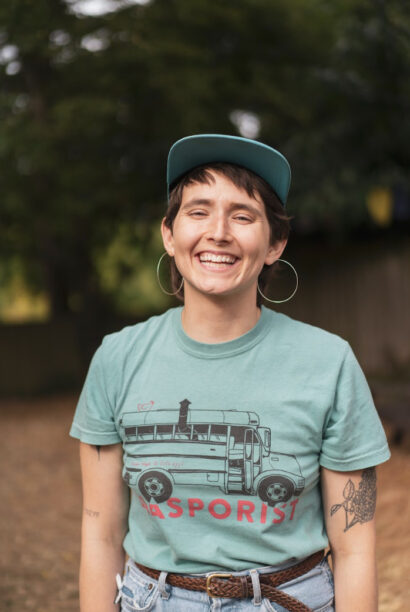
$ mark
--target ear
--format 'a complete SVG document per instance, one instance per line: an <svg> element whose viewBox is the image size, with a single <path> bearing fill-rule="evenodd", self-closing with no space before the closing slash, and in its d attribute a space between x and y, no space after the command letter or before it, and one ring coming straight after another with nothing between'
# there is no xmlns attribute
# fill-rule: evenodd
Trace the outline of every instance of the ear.
<svg viewBox="0 0 410 612"><path fill-rule="evenodd" d="M174 256L174 243L172 231L170 228L165 225L165 216L162 220L161 225L161 231L164 247L170 257Z"/></svg>
<svg viewBox="0 0 410 612"><path fill-rule="evenodd" d="M285 248L287 243L287 239L277 241L274 245L270 245L265 260L265 265L272 265L276 260L280 258Z"/></svg>

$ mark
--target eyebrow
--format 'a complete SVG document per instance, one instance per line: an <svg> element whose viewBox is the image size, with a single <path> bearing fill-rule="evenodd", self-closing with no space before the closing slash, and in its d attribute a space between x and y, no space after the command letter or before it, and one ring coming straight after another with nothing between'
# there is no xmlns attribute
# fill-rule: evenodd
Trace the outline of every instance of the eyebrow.
<svg viewBox="0 0 410 612"><path fill-rule="evenodd" d="M261 217L262 213L255 207L249 204L238 202L232 202L229 207L232 210L246 210L251 213L255 214L256 216ZM193 206L198 205L212 206L212 200L200 198L196 198L198 199L193 199L185 203L181 208L181 210L185 210L185 209Z"/></svg>

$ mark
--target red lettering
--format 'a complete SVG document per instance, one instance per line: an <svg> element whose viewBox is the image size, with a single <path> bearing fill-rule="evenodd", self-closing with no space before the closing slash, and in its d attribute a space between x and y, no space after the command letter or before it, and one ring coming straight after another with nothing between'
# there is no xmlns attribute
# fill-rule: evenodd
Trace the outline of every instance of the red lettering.
<svg viewBox="0 0 410 612"><path fill-rule="evenodd" d="M154 504L150 504L150 512L152 516L157 516L162 519L164 519L165 518L161 510L158 505Z"/></svg>
<svg viewBox="0 0 410 612"><path fill-rule="evenodd" d="M203 509L204 505L203 501L201 499L197 498L188 498L188 500L189 516L194 517L197 510L199 510Z"/></svg>
<svg viewBox="0 0 410 612"><path fill-rule="evenodd" d="M261 514L260 522L262 523L266 523L266 519L267 511L268 506L264 503L262 503Z"/></svg>
<svg viewBox="0 0 410 612"><path fill-rule="evenodd" d="M183 513L183 509L177 504L181 504L181 500L177 498L169 498L167 502L167 505L174 510L176 511L174 512L170 512L169 511L168 516L172 518L176 518L182 515Z"/></svg>
<svg viewBox="0 0 410 612"><path fill-rule="evenodd" d="M227 501L223 499L214 499L209 503L208 508L209 511L211 515L215 518L220 519L224 519L228 517L231 513L231 507ZM215 505L223 505L225 509L225 510L222 514L218 514L215 510Z"/></svg>
<svg viewBox="0 0 410 612"><path fill-rule="evenodd" d="M140 496L138 496L138 498L142 507L145 508L148 513L150 512L149 508L144 499Z"/></svg>
<svg viewBox="0 0 410 612"><path fill-rule="evenodd" d="M289 520L292 520L294 516L295 510L295 508L299 500L300 499L295 499L290 502L291 507L292 505L292 511Z"/></svg>
<svg viewBox="0 0 410 612"><path fill-rule="evenodd" d="M254 522L252 517L251 514L255 509L255 507L254 503L249 501L239 500L238 503L237 519L238 521L242 521L243 520L243 516L245 515L248 522Z"/></svg>
<svg viewBox="0 0 410 612"><path fill-rule="evenodd" d="M284 512L280 509L276 507L274 507L273 512L280 518L276 519L272 519L274 520L272 522L276 524L283 522L283 521L285 518L285 512ZM285 506L282 506L282 508L285 507L286 505L285 503Z"/></svg>

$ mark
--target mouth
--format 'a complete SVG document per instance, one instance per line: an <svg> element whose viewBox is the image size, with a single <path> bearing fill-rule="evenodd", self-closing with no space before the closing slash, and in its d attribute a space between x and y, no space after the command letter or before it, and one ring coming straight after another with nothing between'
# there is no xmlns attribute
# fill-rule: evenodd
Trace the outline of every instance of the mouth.
<svg viewBox="0 0 410 612"><path fill-rule="evenodd" d="M219 254L207 252L201 252L195 256L201 266L202 267L208 270L219 271L230 270L236 265L240 258L230 254Z"/></svg>

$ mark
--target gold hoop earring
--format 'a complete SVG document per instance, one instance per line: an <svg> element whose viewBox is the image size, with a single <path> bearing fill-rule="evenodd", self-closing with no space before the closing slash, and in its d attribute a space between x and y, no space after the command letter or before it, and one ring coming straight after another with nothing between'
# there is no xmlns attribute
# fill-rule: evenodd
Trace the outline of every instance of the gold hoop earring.
<svg viewBox="0 0 410 612"><path fill-rule="evenodd" d="M299 281L298 280L298 275L296 269L287 261L282 259L278 259L273 263L280 262L287 264L293 271L296 277L296 286L294 290L290 296L285 299L281 300L273 300L266 297L262 292L259 287L259 283L257 283L257 289L259 293L263 298L269 302L275 303L277 304L286 302L290 300L295 294L298 288Z"/></svg>
<svg viewBox="0 0 410 612"><path fill-rule="evenodd" d="M184 281L183 277L182 279L180 287L178 288L176 292L169 292L163 288L163 287L160 281L159 274L160 265L162 260L164 256L168 254L166 250L161 256L158 262L156 271L158 283L162 291L166 294L172 296L178 294L181 290L183 286Z"/></svg>

